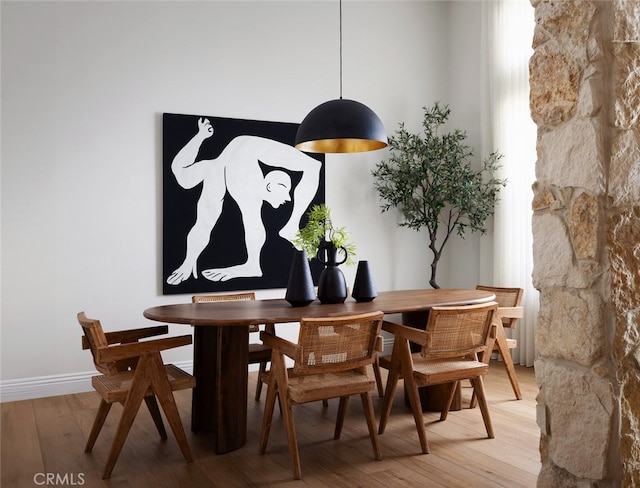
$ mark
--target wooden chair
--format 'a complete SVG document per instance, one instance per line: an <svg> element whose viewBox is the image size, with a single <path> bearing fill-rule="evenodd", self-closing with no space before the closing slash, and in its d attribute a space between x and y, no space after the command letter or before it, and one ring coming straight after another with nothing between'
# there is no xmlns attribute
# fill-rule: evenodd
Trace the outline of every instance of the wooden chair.
<svg viewBox="0 0 640 488"><path fill-rule="evenodd" d="M262 385L268 383L267 368L267 364L270 360L271 356L271 348L263 343L250 343L248 353L248 364L259 364L259 369L258 380L256 385L255 400L259 402L261 395ZM255 300L255 293L250 292L240 293L217 295L196 295L192 297L192 303L202 303L223 301L246 300ZM258 324L253 324L249 326L249 333L260 333L260 328ZM264 325L266 331L275 334L275 328L273 323L268 323Z"/></svg>
<svg viewBox="0 0 640 488"><path fill-rule="evenodd" d="M259 452L265 454L277 395L279 399L288 441L295 480L302 477L292 406L324 399L340 398L334 435L334 439L339 439L346 414L349 396L360 394L376 461L382 458L375 426L375 420L370 391L376 388L375 380L367 376L367 367L375 360L378 341L383 315L382 311L343 317L307 318L301 320L298 345L265 332L261 334L264 342L272 347L271 378L266 398ZM285 364L285 355L294 360L293 369L287 370Z"/></svg>
<svg viewBox="0 0 640 488"><path fill-rule="evenodd" d="M143 399L147 406L162 439L168 439L156 399L159 401L186 461L191 463L192 457L172 392L178 390L193 388L195 384L195 378L171 364L164 366L160 351L191 344L191 335L150 340L137 342L141 339L168 333L168 326L163 326L104 333L99 320L87 318L83 311L76 315L84 333L82 340L82 348L91 350L96 368L102 375L92 377L92 385L102 398L85 447L85 452L91 452L97 438L113 403L118 402L124 406L103 473L102 478L107 479L111 474Z"/></svg>
<svg viewBox="0 0 640 488"><path fill-rule="evenodd" d="M458 383L462 380L470 380L478 399L488 437L493 439L494 435L489 413L482 376L488 372L488 364L479 361L477 355L486 350L491 350L495 334L495 327L492 322L497 306L496 301L485 304L450 307L433 307L430 312L426 330L421 330L389 322L383 322L383 329L395 335L394 345L379 427L379 434L384 433L393 401L398 379L402 375L418 432L422 452L426 454L429 450L426 431L418 391L418 387L445 384L451 384L447 402L441 413L440 421L446 420ZM421 346L421 352L412 353L409 345L410 341Z"/></svg>
<svg viewBox="0 0 640 488"><path fill-rule="evenodd" d="M523 288L509 288L478 285L475 289L493 292L497 298L495 300L498 304L498 309L496 315L496 339L494 345L493 351L500 354L511 384L513 390L517 399L521 401L522 397L510 350L517 347L517 340L506 337L504 328L515 329L518 319L523 317L523 309L521 305L523 293ZM490 352L484 359L487 363L491 356ZM472 402L471 406L475 407L475 397L472 397Z"/></svg>

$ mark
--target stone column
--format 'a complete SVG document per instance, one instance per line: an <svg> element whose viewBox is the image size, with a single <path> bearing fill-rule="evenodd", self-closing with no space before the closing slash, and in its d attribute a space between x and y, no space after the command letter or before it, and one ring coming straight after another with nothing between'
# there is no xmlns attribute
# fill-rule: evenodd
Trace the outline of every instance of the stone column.
<svg viewBox="0 0 640 488"><path fill-rule="evenodd" d="M540 388L537 417L541 432L540 444L542 467L538 482L539 487L610 486L640 486L640 204L640 0L532 0L537 20L533 43L534 53L530 62L531 114L538 127L536 178L533 206L534 265L533 284L540 292L540 309L538 322L536 376Z"/></svg>

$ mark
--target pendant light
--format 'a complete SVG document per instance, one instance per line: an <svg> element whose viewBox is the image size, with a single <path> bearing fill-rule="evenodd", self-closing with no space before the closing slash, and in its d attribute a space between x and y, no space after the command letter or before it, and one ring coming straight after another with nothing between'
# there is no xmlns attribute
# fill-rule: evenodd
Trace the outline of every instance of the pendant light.
<svg viewBox="0 0 640 488"><path fill-rule="evenodd" d="M343 153L360 152L380 149L386 147L388 143L385 129L379 117L368 106L356 101L342 98L342 0L340 2L340 98L325 102L317 106L304 118L297 131L295 139L295 147L302 151L314 153Z"/></svg>

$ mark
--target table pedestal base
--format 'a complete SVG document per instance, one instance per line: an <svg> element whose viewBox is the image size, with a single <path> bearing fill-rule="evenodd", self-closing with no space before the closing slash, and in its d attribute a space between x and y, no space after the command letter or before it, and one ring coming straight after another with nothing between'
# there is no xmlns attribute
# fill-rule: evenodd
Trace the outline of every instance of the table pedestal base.
<svg viewBox="0 0 640 488"><path fill-rule="evenodd" d="M246 441L247 410L248 350L249 333L247 327L195 326L194 351L194 375L197 379L196 386L193 391L191 428L193 432L214 432L214 449L217 454L233 451L245 445Z"/></svg>

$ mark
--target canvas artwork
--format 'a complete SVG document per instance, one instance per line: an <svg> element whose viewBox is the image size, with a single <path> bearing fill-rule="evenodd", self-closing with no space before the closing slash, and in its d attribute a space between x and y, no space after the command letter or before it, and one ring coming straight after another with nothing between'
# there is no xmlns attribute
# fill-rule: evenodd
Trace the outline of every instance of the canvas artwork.
<svg viewBox="0 0 640 488"><path fill-rule="evenodd" d="M286 287L294 250L291 241L298 229L306 223L306 214L311 205L323 203L325 198L324 173L324 155L303 153L292 147L299 124L164 113L163 120L163 294L196 293ZM316 280L320 270L312 265L312 273Z"/></svg>

